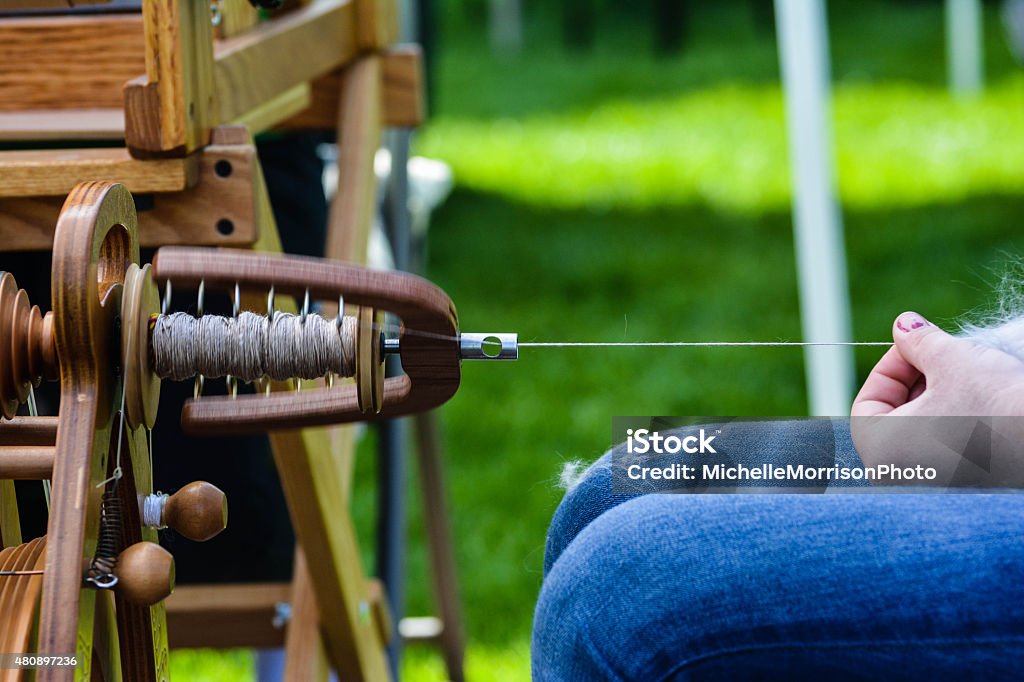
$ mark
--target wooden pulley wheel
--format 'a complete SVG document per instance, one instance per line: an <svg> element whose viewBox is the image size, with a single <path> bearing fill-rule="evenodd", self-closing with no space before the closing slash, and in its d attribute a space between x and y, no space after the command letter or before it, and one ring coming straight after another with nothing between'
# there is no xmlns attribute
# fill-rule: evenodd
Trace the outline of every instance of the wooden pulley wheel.
<svg viewBox="0 0 1024 682"><path fill-rule="evenodd" d="M27 293L18 288L13 276L8 273L0 272L0 415L9 419L15 415L19 405L27 400L31 386L39 384L42 378L56 379L56 361L53 343L53 315L42 316L38 307L30 304Z"/></svg>
<svg viewBox="0 0 1024 682"><path fill-rule="evenodd" d="M151 319L159 313L159 294L149 264L141 267L134 263L128 266L125 276L121 307L121 349L124 380L126 419L132 429L142 426L152 429L156 419L160 392L160 378L153 372L149 343Z"/></svg>
<svg viewBox="0 0 1024 682"><path fill-rule="evenodd" d="M34 637L34 626L43 582L41 574L0 575L0 651L7 653L29 653ZM45 561L46 536L0 551L0 571L42 571ZM16 669L0 670L0 682L19 680L22 672Z"/></svg>
<svg viewBox="0 0 1024 682"><path fill-rule="evenodd" d="M384 369L380 324L381 314L372 307L360 306L357 311L356 354L356 371L355 375L359 408L362 413L371 412L375 414L381 411L383 403Z"/></svg>
<svg viewBox="0 0 1024 682"><path fill-rule="evenodd" d="M0 411L5 418L11 418L15 415L20 402L17 397L19 393L15 379L13 324L12 316L15 300L18 290L13 276L5 272L0 277Z"/></svg>

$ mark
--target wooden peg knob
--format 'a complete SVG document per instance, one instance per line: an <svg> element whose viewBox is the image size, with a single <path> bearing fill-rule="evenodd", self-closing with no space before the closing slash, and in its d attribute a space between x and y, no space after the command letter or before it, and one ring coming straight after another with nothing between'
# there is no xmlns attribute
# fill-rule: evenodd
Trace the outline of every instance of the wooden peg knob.
<svg viewBox="0 0 1024 682"><path fill-rule="evenodd" d="M134 604L142 606L151 606L165 599L173 591L175 582L175 566L173 556L166 550L155 543L143 541L133 544L119 554L115 571L118 580L116 589L120 595Z"/></svg>
<svg viewBox="0 0 1024 682"><path fill-rule="evenodd" d="M162 517L162 524L172 528L186 538L196 541L205 541L211 539L225 529L227 524L227 506L226 495L218 488L212 484L204 481L195 481L185 486L168 498L165 504Z"/></svg>

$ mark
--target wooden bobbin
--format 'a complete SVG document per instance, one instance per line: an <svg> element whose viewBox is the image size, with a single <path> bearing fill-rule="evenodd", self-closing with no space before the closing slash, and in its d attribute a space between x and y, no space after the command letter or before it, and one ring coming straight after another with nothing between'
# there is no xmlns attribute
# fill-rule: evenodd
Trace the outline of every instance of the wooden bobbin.
<svg viewBox="0 0 1024 682"><path fill-rule="evenodd" d="M226 496L219 488L205 481L195 481L185 486L167 498L161 516L161 525L169 527L188 539L201 542L213 538L226 528L228 512Z"/></svg>
<svg viewBox="0 0 1024 682"><path fill-rule="evenodd" d="M379 413L383 405L383 394L384 376L383 353L380 328L381 315L372 307L360 306L357 311L356 354L356 378L358 404L361 412Z"/></svg>
<svg viewBox="0 0 1024 682"><path fill-rule="evenodd" d="M141 606L151 606L161 601L171 594L175 585L175 568L173 556L169 552L153 542L141 541L130 546L119 554L115 571L118 581L116 589L119 594L132 603Z"/></svg>
<svg viewBox="0 0 1024 682"><path fill-rule="evenodd" d="M151 319L159 313L159 295L149 263L141 268L132 262L128 267L125 275L121 307L121 340L122 368L125 380L125 405L127 422L133 429L141 426L152 429L156 419L160 392L160 380L153 370L149 347Z"/></svg>
<svg viewBox="0 0 1024 682"><path fill-rule="evenodd" d="M18 406L26 401L31 387L39 384L43 378L52 380L57 378L57 362L53 339L53 313L42 316L38 307L30 305L27 293L18 287L11 273L0 272L0 416L8 419L15 416Z"/></svg>

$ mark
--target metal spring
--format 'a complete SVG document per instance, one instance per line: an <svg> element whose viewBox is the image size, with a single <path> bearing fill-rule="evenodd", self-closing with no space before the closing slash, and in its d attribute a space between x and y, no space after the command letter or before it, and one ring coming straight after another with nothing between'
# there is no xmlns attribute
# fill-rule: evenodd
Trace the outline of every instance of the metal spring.
<svg viewBox="0 0 1024 682"><path fill-rule="evenodd" d="M102 500L100 526L95 556L91 563L87 582L100 589L109 589L117 585L118 579L114 572L121 546L123 517L122 510L122 502L116 491L117 482L115 480L106 487Z"/></svg>

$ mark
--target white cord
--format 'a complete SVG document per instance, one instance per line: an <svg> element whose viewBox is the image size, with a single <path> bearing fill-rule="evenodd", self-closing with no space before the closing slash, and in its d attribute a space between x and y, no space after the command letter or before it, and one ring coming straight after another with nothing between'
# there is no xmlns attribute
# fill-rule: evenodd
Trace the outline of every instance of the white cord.
<svg viewBox="0 0 1024 682"><path fill-rule="evenodd" d="M893 342L806 342L768 341L728 342L707 342L519 342L518 347L790 347L813 346L891 346Z"/></svg>

